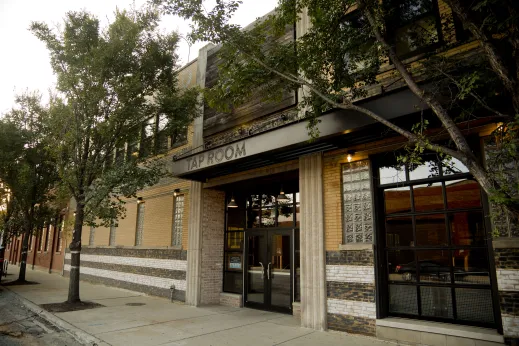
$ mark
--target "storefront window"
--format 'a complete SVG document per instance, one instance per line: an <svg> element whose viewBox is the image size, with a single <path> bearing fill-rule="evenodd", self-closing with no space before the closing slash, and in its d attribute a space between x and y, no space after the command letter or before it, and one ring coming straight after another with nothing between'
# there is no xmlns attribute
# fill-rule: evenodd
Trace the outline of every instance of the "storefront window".
<svg viewBox="0 0 519 346"><path fill-rule="evenodd" d="M466 324L493 326L494 322L491 281L490 276L486 229L483 217L480 188L460 162L451 160L446 161L436 160L436 154L425 155L423 165L399 167L395 161L383 157L378 160L378 178L381 207L384 211L383 233L380 238L385 240L386 276L388 300L387 313L396 316L450 321ZM396 174L400 179L388 179Z"/></svg>

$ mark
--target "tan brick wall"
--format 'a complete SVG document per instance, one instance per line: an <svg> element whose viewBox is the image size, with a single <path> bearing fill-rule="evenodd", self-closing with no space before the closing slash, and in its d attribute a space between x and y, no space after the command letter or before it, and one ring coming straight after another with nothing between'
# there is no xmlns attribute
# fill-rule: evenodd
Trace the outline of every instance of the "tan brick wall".
<svg viewBox="0 0 519 346"><path fill-rule="evenodd" d="M82 245L83 245L87 246L89 242L90 226L83 225L82 230L81 237L81 241Z"/></svg>
<svg viewBox="0 0 519 346"><path fill-rule="evenodd" d="M107 246L109 242L109 235L110 229L106 227L97 227L95 231L94 245L97 246Z"/></svg>
<svg viewBox="0 0 519 346"><path fill-rule="evenodd" d="M144 221L143 246L171 246L173 205L173 194L153 198L153 197L145 199L145 207L146 205Z"/></svg>
<svg viewBox="0 0 519 346"><path fill-rule="evenodd" d="M137 202L128 202L125 207L126 207L126 218L118 220L118 226L116 236L116 245L131 246L135 246L136 217L137 209Z"/></svg>
<svg viewBox="0 0 519 346"><path fill-rule="evenodd" d="M203 206L202 241L201 276L201 304L220 304L220 294L222 290L223 276L223 267L224 227L225 212L224 214L225 202L225 192L211 189L206 189L202 190Z"/></svg>

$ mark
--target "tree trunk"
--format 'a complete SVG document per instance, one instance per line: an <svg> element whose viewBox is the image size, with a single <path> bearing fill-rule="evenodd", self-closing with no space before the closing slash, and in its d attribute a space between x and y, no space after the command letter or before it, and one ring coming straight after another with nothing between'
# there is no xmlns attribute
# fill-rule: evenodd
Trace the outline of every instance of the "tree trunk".
<svg viewBox="0 0 519 346"><path fill-rule="evenodd" d="M81 241L82 226L84 217L84 200L77 200L76 215L74 224L74 228L71 242L69 247L71 255L70 275L69 282L68 303L76 303L80 302L79 286L80 274L80 263Z"/></svg>
<svg viewBox="0 0 519 346"><path fill-rule="evenodd" d="M20 263L20 267L18 281L22 281L22 282L26 280L26 266L28 250L28 242L30 233L30 229L25 229L22 240L21 258Z"/></svg>
<svg viewBox="0 0 519 346"><path fill-rule="evenodd" d="M27 264L28 246L33 224L32 219L34 216L34 206L31 206L31 210L29 214L30 215L26 215L27 219L25 223L25 227L22 240L21 258L20 263L20 269L19 274L18 281L22 281L22 282L26 280L26 270Z"/></svg>

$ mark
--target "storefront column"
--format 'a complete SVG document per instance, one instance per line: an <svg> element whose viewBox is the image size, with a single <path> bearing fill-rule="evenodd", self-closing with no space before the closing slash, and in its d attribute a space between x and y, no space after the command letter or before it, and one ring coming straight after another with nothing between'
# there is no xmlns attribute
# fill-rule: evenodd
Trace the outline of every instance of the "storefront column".
<svg viewBox="0 0 519 346"><path fill-rule="evenodd" d="M189 305L198 306L201 300L200 289L201 259L202 235L202 212L203 208L202 203L202 183L193 181L190 187L190 209L188 227L187 271L186 274L187 282L185 303ZM205 84L207 61L207 51L215 46L211 44L208 44L199 50L199 55L197 63L197 86L203 89ZM193 136L191 144L194 152L203 150L203 115L194 119L193 128ZM203 114L203 102L201 102L201 114ZM201 101L203 101L203 96L201 95Z"/></svg>
<svg viewBox="0 0 519 346"><path fill-rule="evenodd" d="M202 183L198 182L191 182L190 191L190 204L188 228L188 240L186 282L186 296L185 303L189 305L198 306L200 303L200 283L201 253L202 205Z"/></svg>
<svg viewBox="0 0 519 346"><path fill-rule="evenodd" d="M301 294L301 326L319 330L326 330L326 292L325 269L324 230L323 195L322 154L319 153L301 157L299 161L299 174L300 204L301 217L300 230Z"/></svg>

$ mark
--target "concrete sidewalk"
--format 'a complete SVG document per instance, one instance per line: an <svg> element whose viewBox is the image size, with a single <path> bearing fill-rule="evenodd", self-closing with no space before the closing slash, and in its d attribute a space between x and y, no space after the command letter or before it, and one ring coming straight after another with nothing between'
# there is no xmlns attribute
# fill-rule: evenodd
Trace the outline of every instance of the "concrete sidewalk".
<svg viewBox="0 0 519 346"><path fill-rule="evenodd" d="M392 345L390 343L367 337L350 335L344 333L328 332L320 332L300 327L298 322L292 316L244 308L240 309L221 306L210 306L199 308L187 306L180 303L172 303L166 299L147 296L139 293L121 289L81 282L81 297L83 301L92 301L105 306L93 309L52 314L109 345L281 345L355 345L359 346ZM27 280L39 283L34 285L8 286L8 289L35 304L56 303L66 301L69 280L56 274L48 274L43 272L27 270ZM10 267L10 272L14 273L15 267Z"/></svg>

